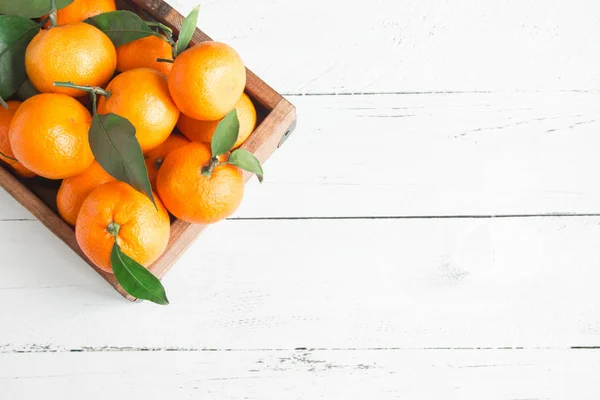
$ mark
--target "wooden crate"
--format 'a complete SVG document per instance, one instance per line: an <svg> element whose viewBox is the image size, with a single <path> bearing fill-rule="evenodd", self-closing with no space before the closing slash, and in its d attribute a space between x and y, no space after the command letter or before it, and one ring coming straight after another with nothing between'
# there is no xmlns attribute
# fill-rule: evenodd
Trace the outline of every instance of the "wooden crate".
<svg viewBox="0 0 600 400"><path fill-rule="evenodd" d="M95 270L121 294L128 300L137 300L122 289L113 275L105 272L96 267L79 248L73 228L61 219L56 209L56 194L61 181L51 181L40 178L28 179L18 179L5 166L0 163L0 185ZM266 161L291 133L295 125L295 107L253 73L247 69L246 93L251 97L257 109L259 119L256 129L242 147L251 152L262 162ZM205 227L204 225L190 224L176 219L172 222L170 241L166 252L149 268L157 277L162 278ZM137 13L147 20L152 19L171 27L175 34L179 32L184 17L162 0L125 0L118 3L120 9L128 9ZM197 28L190 45L212 39ZM244 172L246 181L252 177L250 173Z"/></svg>

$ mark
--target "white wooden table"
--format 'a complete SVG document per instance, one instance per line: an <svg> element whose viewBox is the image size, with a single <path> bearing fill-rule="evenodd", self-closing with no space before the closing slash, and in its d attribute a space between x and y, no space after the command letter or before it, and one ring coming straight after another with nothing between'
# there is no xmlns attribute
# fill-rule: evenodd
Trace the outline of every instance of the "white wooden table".
<svg viewBox="0 0 600 400"><path fill-rule="evenodd" d="M287 0L204 0L199 24L208 34L237 48L249 67L298 106L299 125L295 133L265 166L266 183L250 183L244 203L236 216L207 230L164 280L172 303L169 307L127 303L5 192L0 191L0 399L35 399L321 399L599 399L600 388L600 298L600 3L594 0L512 1L474 0ZM172 0L180 12L187 13L196 1Z"/></svg>

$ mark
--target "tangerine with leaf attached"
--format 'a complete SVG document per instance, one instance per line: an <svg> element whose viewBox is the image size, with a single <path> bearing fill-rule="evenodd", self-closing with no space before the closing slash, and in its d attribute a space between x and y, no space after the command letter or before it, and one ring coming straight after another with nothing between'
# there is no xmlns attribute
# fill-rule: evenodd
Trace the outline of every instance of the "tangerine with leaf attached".
<svg viewBox="0 0 600 400"><path fill-rule="evenodd" d="M182 113L177 124L178 129L189 139L196 142L201 142L210 144L214 133L220 121L202 121L193 119ZM239 121L239 133L237 141L233 147L235 149L241 146L248 138L255 129L257 118L256 110L250 98L244 93L238 102L235 107Z"/></svg>
<svg viewBox="0 0 600 400"><path fill-rule="evenodd" d="M242 173L237 167L228 164L222 165L216 165L212 171L206 171L206 167L211 163L211 152L206 144L194 142L175 150L168 155L158 172L156 185L160 196L168 210L179 219L191 223L210 224L221 220L233 214L239 206L242 200L244 192L244 182Z"/></svg>
<svg viewBox="0 0 600 400"><path fill-rule="evenodd" d="M110 257L115 241L121 248L123 252L143 266L148 267L163 254L168 244L170 232L170 219L167 211L155 194L156 208L148 198L124 182L115 181L98 186L84 201L79 212L76 224L76 236L79 246L89 259L99 268L106 272L112 273L112 269Z"/></svg>

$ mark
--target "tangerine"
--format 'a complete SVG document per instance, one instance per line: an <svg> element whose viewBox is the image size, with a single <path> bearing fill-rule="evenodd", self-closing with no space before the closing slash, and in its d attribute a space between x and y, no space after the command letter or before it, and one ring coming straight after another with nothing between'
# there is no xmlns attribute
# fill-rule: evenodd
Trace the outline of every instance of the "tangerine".
<svg viewBox="0 0 600 400"><path fill-rule="evenodd" d="M162 255L168 244L170 232L170 220L167 210L155 195L157 209L145 195L137 191L124 182L115 181L100 185L86 198L82 205L76 221L76 236L79 246L89 259L99 268L106 272L112 273L110 257L115 241L121 247L122 251L142 265L147 267Z"/></svg>
<svg viewBox="0 0 600 400"><path fill-rule="evenodd" d="M244 189L244 182L242 173L237 167L228 164L215 166L212 172L207 177L205 168L211 160L211 151L205 144L193 142L171 152L166 158L158 172L156 185L160 196L168 210L179 219L191 223L197 223L210 224L223 219L234 213L239 206L243 197Z"/></svg>
<svg viewBox="0 0 600 400"><path fill-rule="evenodd" d="M246 70L240 57L236 51L226 44L212 41L207 41L198 44L182 52L175 60L169 78L169 90L174 100L181 112L194 119L212 121L221 119L234 108L243 93L246 82Z"/></svg>
<svg viewBox="0 0 600 400"><path fill-rule="evenodd" d="M94 161L89 168L85 170L82 174L64 179L57 193L57 206L59 213L66 222L73 226L75 225L79 211L84 201L93 190L100 185L115 180L112 176L107 173L97 161Z"/></svg>
<svg viewBox="0 0 600 400"><path fill-rule="evenodd" d="M117 54L117 71L124 72L132 69L145 67L154 69L168 76L172 68L173 64L168 62L161 62L157 61L158 58L165 59L172 59L172 48L169 43L155 36L148 36L120 46L116 48Z"/></svg>
<svg viewBox="0 0 600 400"><path fill-rule="evenodd" d="M71 23L81 22L88 18L98 15L105 12L116 11L115 0L74 0L71 4L57 11L57 25L63 25ZM49 22L46 26L49 26Z"/></svg>
<svg viewBox="0 0 600 400"><path fill-rule="evenodd" d="M16 174L22 177L29 178L35 176L33 172L24 167L21 163L17 161L11 147L8 133L10 124L17 110L22 103L19 101L7 101L8 110L0 106L0 160L6 163L14 170Z"/></svg>
<svg viewBox="0 0 600 400"><path fill-rule="evenodd" d="M38 175L50 179L62 179L81 174L91 165L94 159L88 140L88 133L92 119L88 110L75 99L67 95L54 93L46 93L34 96L25 101L17 110L9 128L9 138L11 147L15 156L25 167Z"/></svg>
<svg viewBox="0 0 600 400"><path fill-rule="evenodd" d="M190 140L210 144L214 133L220 121L202 121L193 119L182 113L181 114L176 127ZM235 107L237 113L240 126L238 139L233 148L235 149L241 146L253 132L256 125L257 117L256 109L248 96L244 93L238 102Z"/></svg>
<svg viewBox="0 0 600 400"><path fill-rule="evenodd" d="M168 154L174 150L190 143L185 137L177 134L173 134L168 137L166 141L156 148L150 151L145 155L146 165L148 172L148 176L150 180L153 190L156 190L156 178L158 171Z"/></svg>
<svg viewBox="0 0 600 400"><path fill-rule="evenodd" d="M136 136L144 153L157 147L167 139L176 125L180 112L170 96L166 76L158 71L148 68L137 68L125 72L115 77L105 89L111 93L110 98L101 97L98 104L98 113L103 114L114 113L129 120L136 129Z"/></svg>

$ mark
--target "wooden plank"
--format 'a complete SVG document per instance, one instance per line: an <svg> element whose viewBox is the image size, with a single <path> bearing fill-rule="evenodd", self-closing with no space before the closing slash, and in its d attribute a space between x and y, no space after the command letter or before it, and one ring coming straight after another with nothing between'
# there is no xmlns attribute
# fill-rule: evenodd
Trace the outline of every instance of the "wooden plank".
<svg viewBox="0 0 600 400"><path fill-rule="evenodd" d="M544 214L549 213L599 213L600 187L596 183L600 168L595 149L599 143L600 115L596 106L600 95L588 93L520 94L468 94L298 97L294 100L298 108L299 124L294 134L265 168L266 183L259 188L249 188L237 217L328 217Z"/></svg>
<svg viewBox="0 0 600 400"><path fill-rule="evenodd" d="M435 0L375 0L364 2L306 0L297 2L264 0L259 3L235 0L203 1L199 26L213 38L233 45L241 54L247 65L282 93L356 93L446 91L513 91L588 90L600 87L600 53L596 50L600 32L597 16L600 12L600 3L594 0L554 1L541 8L538 0L504 2L473 0L458 1ZM168 0L184 16L199 2L188 0Z"/></svg>
<svg viewBox="0 0 600 400"><path fill-rule="evenodd" d="M600 103L600 94L583 93L519 94L454 94L366 96L315 96L294 98L301 117L296 131L265 165L265 183L261 185L251 179L243 202L235 217L248 218L277 217L335 217L534 214L555 213L600 213L600 166L596 152L599 143L600 115L596 104ZM28 218L25 214L0 190L0 219Z"/></svg>
<svg viewBox="0 0 600 400"><path fill-rule="evenodd" d="M125 302L38 222L0 222L0 247L2 276L0 304L13 305L0 308L0 329L0 343L8 351L28 350L34 344L56 350L113 347L231 348L235 349L294 348L361 348L384 347L417 348L446 347L540 347L599 346L600 314L597 299L597 283L600 278L600 218L568 218L371 220L229 221L209 227L164 279L171 303L170 307Z"/></svg>
<svg viewBox="0 0 600 400"><path fill-rule="evenodd" d="M424 399L467 399L514 400L518 399L587 400L596 398L600 387L595 377L600 373L600 358L597 351L551 350L412 350L299 351L185 352L107 352L0 354L0 385L3 395L11 399L59 398L64 399L147 398L151 399L166 398L173 399L198 398L279 400L284 399Z"/></svg>

